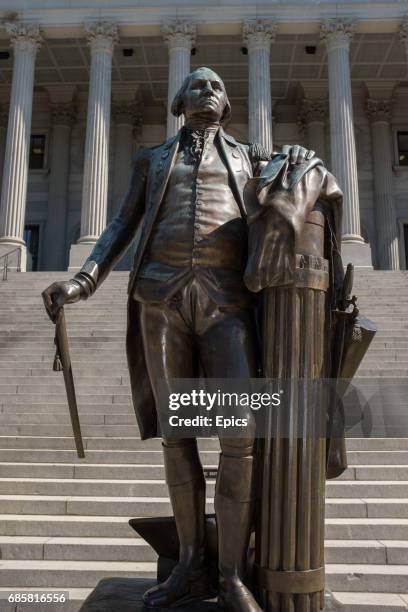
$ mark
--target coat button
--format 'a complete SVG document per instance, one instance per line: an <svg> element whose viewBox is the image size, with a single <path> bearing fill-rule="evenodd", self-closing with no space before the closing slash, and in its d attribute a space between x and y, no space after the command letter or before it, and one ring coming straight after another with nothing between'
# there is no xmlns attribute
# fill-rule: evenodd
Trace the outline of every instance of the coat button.
<svg viewBox="0 0 408 612"><path fill-rule="evenodd" d="M240 157L239 153L235 150L232 151L232 156L235 158L239 159Z"/></svg>

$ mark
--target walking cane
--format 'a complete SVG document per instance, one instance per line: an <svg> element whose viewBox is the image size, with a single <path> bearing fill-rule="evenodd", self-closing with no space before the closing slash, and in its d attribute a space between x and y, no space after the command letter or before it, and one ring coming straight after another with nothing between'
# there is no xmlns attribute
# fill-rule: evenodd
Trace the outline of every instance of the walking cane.
<svg viewBox="0 0 408 612"><path fill-rule="evenodd" d="M56 352L53 367L53 371L63 371L65 385L70 415L77 454L78 458L85 458L83 443L77 405L76 396L71 362L69 350L69 346L66 326L64 309L61 307L54 319L55 327L55 337L54 342L56 346Z"/></svg>

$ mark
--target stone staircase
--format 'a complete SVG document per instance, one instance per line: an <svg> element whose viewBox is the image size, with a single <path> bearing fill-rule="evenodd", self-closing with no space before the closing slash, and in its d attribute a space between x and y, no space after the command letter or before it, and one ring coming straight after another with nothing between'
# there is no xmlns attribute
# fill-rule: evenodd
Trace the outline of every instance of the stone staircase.
<svg viewBox="0 0 408 612"><path fill-rule="evenodd" d="M1 596L5 591L69 591L71 601L63 606L43 605L43 611L78 612L81 602L103 576L155 577L155 555L127 524L130 517L164 515L171 512L164 479L160 441L140 441L131 402L124 347L127 273L113 273L91 300L67 307L67 319L86 455L85 461L76 458L61 373L53 373L53 327L43 309L40 293L52 280L70 278L68 273L11 274L8 281L0 284L0 612L32 611L32 604L10 605ZM408 439L396 435L392 438L348 438L349 470L339 479L327 483L326 540L327 583L347 612L390 612L408 610ZM393 381L395 393L393 400L403 410L407 403L403 385L408 374L408 272L357 271L355 291L362 311L379 325L380 330L359 372L363 386L379 378ZM201 440L203 464L212 468L218 463L218 443L213 440ZM215 483L208 481L208 511L210 507Z"/></svg>

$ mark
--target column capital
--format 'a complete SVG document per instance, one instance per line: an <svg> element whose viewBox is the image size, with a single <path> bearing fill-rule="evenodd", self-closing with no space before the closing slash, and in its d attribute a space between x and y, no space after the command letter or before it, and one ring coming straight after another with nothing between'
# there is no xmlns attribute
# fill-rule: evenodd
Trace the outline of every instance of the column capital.
<svg viewBox="0 0 408 612"><path fill-rule="evenodd" d="M161 27L161 31L165 42L170 50L182 48L190 51L195 44L197 31L196 28L196 24L177 20L169 21L163 23Z"/></svg>
<svg viewBox="0 0 408 612"><path fill-rule="evenodd" d="M91 48L91 52L104 52L112 54L115 43L119 41L118 29L116 24L108 22L96 22L92 23L87 23L84 27L87 34L88 42Z"/></svg>
<svg viewBox="0 0 408 612"><path fill-rule="evenodd" d="M278 27L277 24L269 20L264 20L256 19L254 20L250 20L243 22L242 27L243 42L245 43L250 51L258 48L266 48L269 50L271 43L275 42Z"/></svg>
<svg viewBox="0 0 408 612"><path fill-rule="evenodd" d="M120 101L112 103L112 113L114 120L116 124L126 124L131 125L135 127L140 126L142 121L142 115L140 105L141 104L136 101L129 102L125 101Z"/></svg>
<svg viewBox="0 0 408 612"><path fill-rule="evenodd" d="M336 18L324 21L320 27L320 38L327 43L329 49L338 48L349 48L350 42L354 35L356 24L353 20L349 19Z"/></svg>
<svg viewBox="0 0 408 612"><path fill-rule="evenodd" d="M39 26L36 24L31 24L15 21L17 22L9 22L5 23L5 27L10 37L10 43L16 53L26 53L34 55L41 46L43 42L43 38Z"/></svg>
<svg viewBox="0 0 408 612"><path fill-rule="evenodd" d="M371 123L376 123L383 122L390 123L391 119L394 102L394 99L380 99L368 98L366 103L367 115Z"/></svg>
<svg viewBox="0 0 408 612"><path fill-rule="evenodd" d="M304 98L301 102L299 110L299 120L302 124L306 125L310 123L315 122L325 123L327 119L328 115L328 100L326 99L319 100L311 99Z"/></svg>
<svg viewBox="0 0 408 612"><path fill-rule="evenodd" d="M76 105L72 102L57 102L51 104L51 113L52 121L53 125L60 125L68 127L72 127L75 122L76 118Z"/></svg>

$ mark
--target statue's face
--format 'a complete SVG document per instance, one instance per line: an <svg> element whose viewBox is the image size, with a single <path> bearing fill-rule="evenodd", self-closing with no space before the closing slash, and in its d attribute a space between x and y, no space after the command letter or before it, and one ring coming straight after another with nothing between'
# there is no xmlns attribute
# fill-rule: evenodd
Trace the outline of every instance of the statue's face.
<svg viewBox="0 0 408 612"><path fill-rule="evenodd" d="M219 76L214 72L208 69L200 69L191 73L188 87L183 97L184 107L184 113L187 120L202 115L210 118L218 122L222 117L227 100L224 84Z"/></svg>

